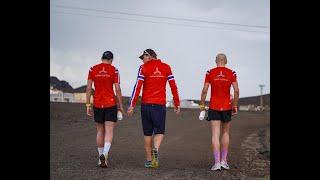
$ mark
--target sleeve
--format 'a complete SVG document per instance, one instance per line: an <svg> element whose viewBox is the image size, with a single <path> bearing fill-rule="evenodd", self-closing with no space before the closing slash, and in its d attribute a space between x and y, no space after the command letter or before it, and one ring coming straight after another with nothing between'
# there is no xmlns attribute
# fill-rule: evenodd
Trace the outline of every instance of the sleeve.
<svg viewBox="0 0 320 180"><path fill-rule="evenodd" d="M140 93L140 91L144 81L144 75L142 66L140 66L138 72L137 79L133 90L132 93L129 104L129 106L135 107L135 106L137 102L138 97Z"/></svg>
<svg viewBox="0 0 320 180"><path fill-rule="evenodd" d="M233 73L232 78L232 82L236 82L237 80L237 75L235 71L232 71L232 75Z"/></svg>
<svg viewBox="0 0 320 180"><path fill-rule="evenodd" d="M120 74L118 69L116 67L115 70L115 74L114 79L114 83L119 83L120 85Z"/></svg>
<svg viewBox="0 0 320 180"><path fill-rule="evenodd" d="M93 80L93 76L92 73L93 69L92 66L89 70L88 77L87 79L89 80Z"/></svg>
<svg viewBox="0 0 320 180"><path fill-rule="evenodd" d="M175 80L171 70L170 66L168 66L168 74L167 79L169 83L173 97L173 99L175 106L180 106L180 101L179 97L178 88L177 88Z"/></svg>
<svg viewBox="0 0 320 180"><path fill-rule="evenodd" d="M206 73L205 78L205 83L210 83L210 78L209 77L210 73L209 69Z"/></svg>

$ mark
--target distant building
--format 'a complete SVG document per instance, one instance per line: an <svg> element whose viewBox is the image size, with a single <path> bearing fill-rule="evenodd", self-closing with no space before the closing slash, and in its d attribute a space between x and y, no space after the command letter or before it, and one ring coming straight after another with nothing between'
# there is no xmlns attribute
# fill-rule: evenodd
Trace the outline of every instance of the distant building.
<svg viewBox="0 0 320 180"><path fill-rule="evenodd" d="M86 93L74 93L74 102L77 103L86 103ZM93 102L93 96L91 96L90 102Z"/></svg>
<svg viewBox="0 0 320 180"><path fill-rule="evenodd" d="M195 101L189 100L181 100L180 103L180 108L199 108L199 104L195 103L193 102ZM174 107L174 105L173 101L167 101L166 106L167 107Z"/></svg>
<svg viewBox="0 0 320 180"><path fill-rule="evenodd" d="M256 106L252 104L248 105L240 105L239 108L240 111L270 111L270 107L267 105L262 107L260 106Z"/></svg>
<svg viewBox="0 0 320 180"><path fill-rule="evenodd" d="M71 93L66 93L56 89L52 87L50 87L50 102L70 102L70 103L74 102L74 95Z"/></svg>
<svg viewBox="0 0 320 180"><path fill-rule="evenodd" d="M255 110L255 106L251 104L252 105L240 105L239 107L239 111L254 111Z"/></svg>
<svg viewBox="0 0 320 180"><path fill-rule="evenodd" d="M86 103L86 86L82 86L74 90L74 102L77 103ZM92 104L93 100L93 96L91 96L90 101ZM92 89L92 94L94 93L94 89Z"/></svg>

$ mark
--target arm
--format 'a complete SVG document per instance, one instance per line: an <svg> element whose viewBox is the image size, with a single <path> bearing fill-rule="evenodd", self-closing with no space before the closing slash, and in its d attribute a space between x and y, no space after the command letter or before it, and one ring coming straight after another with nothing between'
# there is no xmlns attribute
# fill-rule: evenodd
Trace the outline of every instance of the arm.
<svg viewBox="0 0 320 180"><path fill-rule="evenodd" d="M201 99L199 107L200 107L200 111L206 110L205 109L205 100L207 95L208 89L210 85L210 73L209 69L206 73L205 78L205 80L201 95Z"/></svg>
<svg viewBox="0 0 320 180"><path fill-rule="evenodd" d="M174 109L175 107L175 111L178 115L180 111L180 101L177 88L175 81L176 80L170 80L169 83L173 97L174 105L175 105Z"/></svg>
<svg viewBox="0 0 320 180"><path fill-rule="evenodd" d="M119 110L123 113L124 113L122 99L122 95L120 85L120 74L118 69L116 67L115 69L115 74L113 83L114 83L115 90L117 98L118 104L119 105L118 110Z"/></svg>
<svg viewBox="0 0 320 180"><path fill-rule="evenodd" d="M172 80L169 80L169 83L173 97L173 99L175 107L181 106L180 105L180 101L178 91L175 80L174 79L170 79Z"/></svg>
<svg viewBox="0 0 320 180"><path fill-rule="evenodd" d="M233 106L232 111L232 115L233 115L237 114L238 110L238 106L239 94L238 82L236 81L232 83L232 84L234 91Z"/></svg>
<svg viewBox="0 0 320 180"><path fill-rule="evenodd" d="M123 113L124 113L122 99L122 95L120 85L119 83L115 83L114 86L115 84L115 89L117 98L119 105L119 110Z"/></svg>
<svg viewBox="0 0 320 180"><path fill-rule="evenodd" d="M239 96L239 91L238 82L236 81L237 82L233 82L232 84L234 91L233 106L236 106L237 108L238 104Z"/></svg>
<svg viewBox="0 0 320 180"><path fill-rule="evenodd" d="M178 90L175 80L170 67L169 66L169 70L167 78L168 81L170 86L171 92L173 96L174 106L176 114L179 114L180 110L180 102Z"/></svg>
<svg viewBox="0 0 320 180"><path fill-rule="evenodd" d="M235 71L232 71L233 74L232 79L232 84L234 91L234 95L232 105L233 103L232 111L232 115L233 115L237 114L238 110L238 105L239 95L239 91L237 79L237 75Z"/></svg>
<svg viewBox="0 0 320 180"><path fill-rule="evenodd" d="M139 96L141 88L143 85L144 80L144 76L142 72L142 67L141 65L138 71L138 75L135 86L134 87L131 98L130 99L128 111L127 110L128 116L131 116L133 114L133 110L137 102L137 100Z"/></svg>
<svg viewBox="0 0 320 180"><path fill-rule="evenodd" d="M130 105L128 106L134 108L136 105L141 89L143 85L143 83L144 81L140 79L138 79L134 87L132 95L130 101Z"/></svg>
<svg viewBox="0 0 320 180"><path fill-rule="evenodd" d="M92 110L90 100L92 93L92 80L90 79L89 78L87 82L86 95L86 100L87 114L88 116L92 116Z"/></svg>
<svg viewBox="0 0 320 180"><path fill-rule="evenodd" d="M201 112L203 110L205 110L205 100L207 95L208 89L210 85L208 82L205 82L203 87L201 95L200 108Z"/></svg>

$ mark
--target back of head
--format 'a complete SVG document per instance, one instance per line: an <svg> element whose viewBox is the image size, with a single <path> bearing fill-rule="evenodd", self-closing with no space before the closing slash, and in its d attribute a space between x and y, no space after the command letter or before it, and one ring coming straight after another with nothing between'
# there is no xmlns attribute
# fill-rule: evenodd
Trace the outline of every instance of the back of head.
<svg viewBox="0 0 320 180"><path fill-rule="evenodd" d="M219 53L216 57L216 63L218 64L222 64L223 65L227 64L227 58L225 54L221 53Z"/></svg>
<svg viewBox="0 0 320 180"><path fill-rule="evenodd" d="M154 50L150 49L147 49L143 51L142 55L139 56L139 57L143 62L144 63L145 63L152 59L157 59L157 55Z"/></svg>
<svg viewBox="0 0 320 180"><path fill-rule="evenodd" d="M102 56L101 59L104 60L112 61L113 59L113 53L110 51L105 51Z"/></svg>
<svg viewBox="0 0 320 180"><path fill-rule="evenodd" d="M149 53L152 58L157 59L157 55L154 50L150 49L146 49L145 51Z"/></svg>

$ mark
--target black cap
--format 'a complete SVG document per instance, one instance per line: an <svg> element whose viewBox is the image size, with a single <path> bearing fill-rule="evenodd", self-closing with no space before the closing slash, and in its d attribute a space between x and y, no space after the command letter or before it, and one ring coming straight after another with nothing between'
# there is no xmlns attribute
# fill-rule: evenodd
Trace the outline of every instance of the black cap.
<svg viewBox="0 0 320 180"><path fill-rule="evenodd" d="M110 51L105 51L102 56L102 59L109 59L107 60L113 59L113 53Z"/></svg>
<svg viewBox="0 0 320 180"><path fill-rule="evenodd" d="M145 55L149 55L155 58L157 57L157 54L153 51L155 50L149 49L145 49L147 50L143 51L142 55L138 57L141 59L143 59L144 54Z"/></svg>

